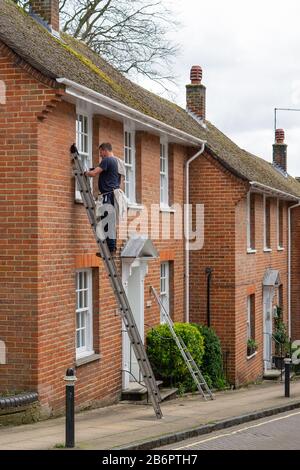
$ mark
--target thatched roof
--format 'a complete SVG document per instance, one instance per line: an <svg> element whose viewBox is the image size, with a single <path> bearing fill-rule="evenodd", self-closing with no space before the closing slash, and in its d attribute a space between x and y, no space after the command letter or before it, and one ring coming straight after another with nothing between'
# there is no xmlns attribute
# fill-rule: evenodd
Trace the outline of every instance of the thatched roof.
<svg viewBox="0 0 300 470"><path fill-rule="evenodd" d="M10 0L0 0L0 39L27 62L45 75L54 79L63 77L78 83L115 100L191 135L207 141L207 147L218 161L239 176L250 181L254 181L291 194L300 197L300 183L290 176L286 177L277 170L268 162L241 149L212 124L206 120L207 129L205 129L183 109L170 101L163 99L132 82L125 77L83 43L65 34L61 34L61 40L54 37L43 27Z"/></svg>

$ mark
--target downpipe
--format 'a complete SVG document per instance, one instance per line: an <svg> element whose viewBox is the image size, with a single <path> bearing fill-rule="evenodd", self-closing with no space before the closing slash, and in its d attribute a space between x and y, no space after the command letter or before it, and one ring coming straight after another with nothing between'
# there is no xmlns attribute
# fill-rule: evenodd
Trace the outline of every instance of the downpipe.
<svg viewBox="0 0 300 470"><path fill-rule="evenodd" d="M186 193L185 204L185 212L184 210L185 218L185 251L185 322L189 324L189 299L190 301L189 294L189 271L190 273L189 264L189 220L189 212L188 208L189 202L189 168L190 164L204 152L206 142L204 141L201 146L200 150L193 156L187 160L185 168Z"/></svg>

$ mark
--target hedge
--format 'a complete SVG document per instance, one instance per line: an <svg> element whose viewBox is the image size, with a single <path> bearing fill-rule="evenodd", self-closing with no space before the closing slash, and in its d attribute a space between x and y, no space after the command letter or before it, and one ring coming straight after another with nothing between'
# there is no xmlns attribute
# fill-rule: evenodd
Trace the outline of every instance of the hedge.
<svg viewBox="0 0 300 470"><path fill-rule="evenodd" d="M223 361L220 341L214 330L204 325L196 324L192 323L198 330L204 339L204 353L201 370L207 380L208 384L213 388L222 389L226 386L226 381L223 370Z"/></svg>
<svg viewBox="0 0 300 470"><path fill-rule="evenodd" d="M196 390L196 386L180 353L179 349L172 336L169 328L165 323L152 329L148 332L146 340L147 344L147 353L155 375L163 380L164 384L178 387L180 392ZM201 369L202 360L204 353L204 339L198 328L193 325L185 323L175 323L174 327L176 334L180 336L189 350L193 358L197 364Z"/></svg>

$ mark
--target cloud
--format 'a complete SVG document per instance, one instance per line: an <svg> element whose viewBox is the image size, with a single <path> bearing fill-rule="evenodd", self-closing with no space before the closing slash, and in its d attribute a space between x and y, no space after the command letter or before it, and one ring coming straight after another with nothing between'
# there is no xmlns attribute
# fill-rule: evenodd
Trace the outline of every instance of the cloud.
<svg viewBox="0 0 300 470"><path fill-rule="evenodd" d="M169 1L165 0L182 26L172 36L181 46L181 53L174 64L174 71L178 78L178 86L172 89L178 103L185 108L185 86L189 81L189 73L191 65L200 64L203 69L203 82L207 88L207 118L231 137L242 147L253 153L270 160L274 135L274 107L300 107L300 62L299 58L300 42L299 26L300 4L299 0L290 0L284 3L280 0L266 1L213 0L206 2L195 0L175 0ZM300 174L300 113L277 111L277 126L285 128L289 148L288 163L290 172L295 175ZM157 92L158 88L150 84L153 91Z"/></svg>

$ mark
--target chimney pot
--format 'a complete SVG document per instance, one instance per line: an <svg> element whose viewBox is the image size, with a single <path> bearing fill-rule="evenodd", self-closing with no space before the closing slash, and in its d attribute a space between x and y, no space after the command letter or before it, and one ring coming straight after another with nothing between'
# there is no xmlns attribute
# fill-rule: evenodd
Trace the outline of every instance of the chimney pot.
<svg viewBox="0 0 300 470"><path fill-rule="evenodd" d="M202 69L199 65L196 65L192 66L190 73L191 84L201 84L202 76Z"/></svg>
<svg viewBox="0 0 300 470"><path fill-rule="evenodd" d="M284 143L285 134L283 129L276 129L275 134L275 142L278 143Z"/></svg>

